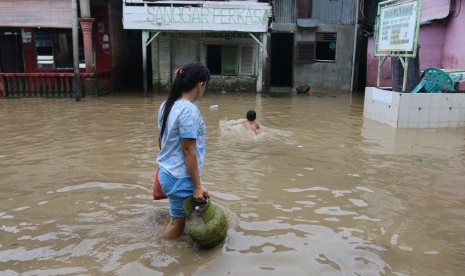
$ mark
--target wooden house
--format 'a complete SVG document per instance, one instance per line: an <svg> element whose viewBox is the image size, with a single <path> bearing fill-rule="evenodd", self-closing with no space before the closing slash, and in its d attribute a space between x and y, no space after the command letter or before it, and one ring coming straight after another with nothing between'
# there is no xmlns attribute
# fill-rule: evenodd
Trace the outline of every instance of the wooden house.
<svg viewBox="0 0 465 276"><path fill-rule="evenodd" d="M0 5L0 97L73 97L73 76L72 1L52 0L1 0ZM90 93L106 93L112 90L114 86L121 86L120 77L131 72L130 65L130 57L126 56L128 52L127 35L122 32L121 14L122 2L118 1L98 0L76 0L79 20L79 52L81 83L84 87L89 83L94 85L87 87ZM89 10L89 14L82 14L85 7Z"/></svg>

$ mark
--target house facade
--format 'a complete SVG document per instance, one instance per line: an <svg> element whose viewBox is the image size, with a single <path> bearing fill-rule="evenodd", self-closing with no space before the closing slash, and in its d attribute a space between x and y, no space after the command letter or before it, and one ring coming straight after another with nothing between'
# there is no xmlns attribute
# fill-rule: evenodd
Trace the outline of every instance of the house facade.
<svg viewBox="0 0 465 276"><path fill-rule="evenodd" d="M5 0L0 2L0 97L72 97L73 75L72 1L46 0ZM91 82L95 91L101 94L111 91L115 85L120 86L121 76L127 75L130 64L129 49L127 41L127 34L122 31L121 14L122 5L120 1L96 0L77 0L77 8L79 20L79 60L82 86L85 87L86 82Z"/></svg>
<svg viewBox="0 0 465 276"><path fill-rule="evenodd" d="M80 20L79 43L79 57L82 76L93 79L100 93L143 83L144 92L151 88L155 91L168 91L173 78L174 69L190 62L199 61L207 65L212 74L209 91L229 91L260 92L277 87L292 90L302 85L310 85L313 91L343 92L353 90L357 81L359 60L355 50L359 31L358 24L359 18L358 0L275 0L221 1L77 0ZM71 25L72 14L70 1L48 0L5 0L0 3L0 71L3 76L0 82L0 96L5 96L6 88L21 92L19 96L41 96L42 90L56 91L67 85L55 86L61 77L71 78L73 73ZM81 9L87 5L90 13L83 16ZM37 90L29 94L30 86Z"/></svg>
<svg viewBox="0 0 465 276"><path fill-rule="evenodd" d="M465 52L463 48L465 44L465 33L464 29L465 23L465 0L423 0L423 3L419 35L419 62L421 71L429 67L435 67L443 69L460 69L465 71ZM377 83L377 72L378 60L374 55L374 38L372 35L368 40L367 63L367 74L366 81L368 86L376 87ZM391 87L392 85L390 60L388 59L382 67L380 87ZM461 91L465 89L465 85L463 82L460 87Z"/></svg>
<svg viewBox="0 0 465 276"><path fill-rule="evenodd" d="M271 15L271 6L267 3L252 1L149 1L140 0L124 0L123 7L123 24L125 29L142 30L142 43L144 75L144 92L151 84L154 91L168 91L173 79L175 69L191 62L203 62L210 70L212 75L209 84L209 91L226 91L231 92L238 91L262 91L264 82L264 71L267 54L266 44L269 19Z"/></svg>
<svg viewBox="0 0 465 276"><path fill-rule="evenodd" d="M320 0L273 0L273 18L270 28L269 87L287 87L294 88L304 85L310 85L312 91L335 92L345 92L353 90L358 76L358 59L355 42L359 36L358 22L360 18L358 0L340 0L336 1Z"/></svg>

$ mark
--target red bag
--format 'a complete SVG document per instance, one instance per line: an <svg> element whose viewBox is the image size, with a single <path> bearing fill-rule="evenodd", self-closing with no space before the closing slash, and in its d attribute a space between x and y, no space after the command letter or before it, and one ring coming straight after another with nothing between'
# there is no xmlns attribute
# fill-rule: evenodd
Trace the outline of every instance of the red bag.
<svg viewBox="0 0 465 276"><path fill-rule="evenodd" d="M153 191L153 199L156 200L166 199L167 197L165 193L163 191L158 178L158 168L155 174L155 177Z"/></svg>

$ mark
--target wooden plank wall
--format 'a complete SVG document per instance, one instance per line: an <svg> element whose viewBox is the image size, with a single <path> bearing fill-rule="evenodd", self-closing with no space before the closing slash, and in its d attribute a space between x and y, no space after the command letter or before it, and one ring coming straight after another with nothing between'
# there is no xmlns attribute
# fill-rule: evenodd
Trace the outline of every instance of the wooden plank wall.
<svg viewBox="0 0 465 276"><path fill-rule="evenodd" d="M71 28L72 11L71 8L71 1L57 0L0 0L0 27L39 27L62 28Z"/></svg>

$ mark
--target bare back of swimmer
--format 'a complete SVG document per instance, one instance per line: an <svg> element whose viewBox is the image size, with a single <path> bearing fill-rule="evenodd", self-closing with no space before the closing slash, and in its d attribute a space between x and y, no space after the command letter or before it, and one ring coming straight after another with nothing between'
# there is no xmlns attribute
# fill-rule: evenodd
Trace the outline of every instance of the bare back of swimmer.
<svg viewBox="0 0 465 276"><path fill-rule="evenodd" d="M242 122L242 123L248 130L252 131L256 134L258 134L260 131L260 125L255 121L256 117L256 112L253 110L249 110L246 115L247 120Z"/></svg>

